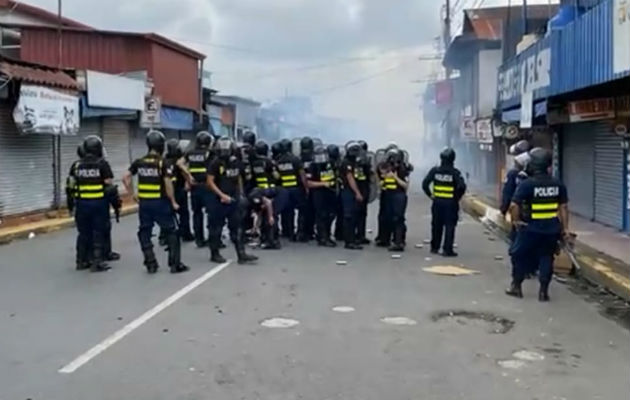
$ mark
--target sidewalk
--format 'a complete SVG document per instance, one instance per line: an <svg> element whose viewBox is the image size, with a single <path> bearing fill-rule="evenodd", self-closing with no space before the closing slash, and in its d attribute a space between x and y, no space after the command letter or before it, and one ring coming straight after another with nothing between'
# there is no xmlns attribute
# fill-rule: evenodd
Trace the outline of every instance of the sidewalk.
<svg viewBox="0 0 630 400"><path fill-rule="evenodd" d="M595 283L603 286L624 299L630 302L630 237L615 230L572 215L570 223L571 230L578 234L575 249L576 258L581 267L580 274L587 279ZM466 195L462 201L463 210L476 217L488 219L503 231L508 232L510 227L490 201L481 196L472 195Z"/></svg>
<svg viewBox="0 0 630 400"><path fill-rule="evenodd" d="M0 228L0 244L6 244L14 240L29 238L31 233L37 235L47 233L74 226L74 218L68 216L63 217L44 219L39 221L27 223L5 228ZM137 204L124 204L121 210L121 216L128 215L137 212Z"/></svg>

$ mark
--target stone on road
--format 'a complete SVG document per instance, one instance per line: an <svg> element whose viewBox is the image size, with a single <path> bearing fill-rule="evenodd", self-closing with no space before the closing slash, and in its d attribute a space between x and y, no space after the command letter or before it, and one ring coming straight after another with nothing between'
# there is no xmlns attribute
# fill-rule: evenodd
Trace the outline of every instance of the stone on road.
<svg viewBox="0 0 630 400"><path fill-rule="evenodd" d="M114 248L124 256L107 275L74 271L75 231L65 230L0 246L0 399L174 400L293 399L395 400L414 399L606 400L626 399L630 388L630 336L625 328L605 315L599 304L571 291L569 285L552 284L552 303L540 304L537 300L537 281L526 281L522 301L502 294L510 279L509 261L494 260L494 255L506 253L507 245L500 240L488 241L483 226L465 215L457 231L460 257L454 261L412 250L396 260L385 249L369 246L358 252L319 248L315 244L285 243L282 250L272 252L254 251L261 259L255 268L233 264L201 282L215 267L208 262L209 251L184 243L182 260L193 268L189 274L169 275L165 251L155 248L162 267L154 277L146 275L136 237L137 216L129 216L114 225ZM61 374L57 371L169 299L176 299L119 339L71 373ZM410 197L408 213L408 243L422 243L430 231L429 202ZM422 268L453 263L481 273L472 277L450 279L424 272ZM376 227L376 207L371 208L369 225ZM234 250L227 248L223 255L234 260ZM186 287L193 288L181 296L172 297ZM337 261L347 261L347 269L336 266Z"/></svg>

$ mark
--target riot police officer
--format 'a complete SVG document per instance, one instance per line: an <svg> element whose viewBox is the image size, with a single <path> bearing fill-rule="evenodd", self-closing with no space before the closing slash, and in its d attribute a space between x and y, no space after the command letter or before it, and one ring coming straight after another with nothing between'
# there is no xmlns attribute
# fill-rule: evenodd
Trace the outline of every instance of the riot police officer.
<svg viewBox="0 0 630 400"><path fill-rule="evenodd" d="M254 148L256 141L256 135L254 132L247 130L243 135L242 140L243 144L249 145L252 148Z"/></svg>
<svg viewBox="0 0 630 400"><path fill-rule="evenodd" d="M345 246L346 249L357 250L361 250L363 247L357 243L356 232L356 226L359 213L359 207L365 200L360 191L355 178L355 174L358 167L357 161L361 151L360 144L353 142L347 145L345 157L340 166L339 172L342 182L341 197L343 212L343 227Z"/></svg>
<svg viewBox="0 0 630 400"><path fill-rule="evenodd" d="M358 143L361 148L361 153L358 159L358 164L355 173L355 179L362 195L365 200L359 205L359 209L356 229L356 235L358 243L363 244L369 244L370 242L366 237L366 226L368 206L368 200L370 196L370 185L372 173L372 168L370 160L368 156L368 146L367 142L361 140Z"/></svg>
<svg viewBox="0 0 630 400"><path fill-rule="evenodd" d="M226 220L229 230L231 239L235 246L239 265L240 264L256 261L257 257L247 254L245 249L242 231L243 215L240 208L240 198L243 194L242 170L240 161L234 154L236 146L228 137L223 137L217 140L215 147L217 157L208 164L207 171L207 186L210 191L208 198L209 226L211 261L217 263L227 262L219 252L221 243L221 233Z"/></svg>
<svg viewBox="0 0 630 400"><path fill-rule="evenodd" d="M459 215L459 202L465 193L466 189L466 185L459 170L454 167L454 164L456 155L454 149L447 148L440 153L441 163L439 167L433 167L424 178L422 186L425 193L433 200L432 209L432 229L431 252L435 254L439 252L441 245L443 250L442 254L446 257L453 257L457 256L453 249L455 231ZM444 232L444 241L442 246L442 236Z"/></svg>
<svg viewBox="0 0 630 400"><path fill-rule="evenodd" d="M553 272L553 262L558 240L562 238L567 239L569 235L568 216L568 200L567 189L563 183L549 174L552 161L551 151L538 147L530 150L530 160L528 166L528 178L519 185L513 197L510 207L512 222L518 231L510 250L513 266L511 287L505 293L518 298L523 297L521 285L528 270L528 265L532 260L539 266L539 301L544 302L549 301L549 295L548 291Z"/></svg>
<svg viewBox="0 0 630 400"><path fill-rule="evenodd" d="M334 164L330 162L327 149L322 146L317 146L314 150L314 154L313 161L311 165L311 174L308 179L308 183L315 207L316 233L318 246L331 247L336 247L336 242L331 239L331 228L337 209L337 169Z"/></svg>
<svg viewBox="0 0 630 400"><path fill-rule="evenodd" d="M192 176L193 180L191 183L191 201L193 216L193 228L196 245L200 248L206 246L204 231L204 211L207 201L208 193L206 185L207 165L212 156L211 150L214 138L208 131L200 131L196 136L194 149L188 152L185 157L188 166L188 170Z"/></svg>
<svg viewBox="0 0 630 400"><path fill-rule="evenodd" d="M75 219L80 238L77 241L77 270L83 270L88 268L93 272L101 272L110 269L103 261L105 256L104 249L107 221L109 217L109 205L105 197L105 186L112 183L113 175L110 165L103 158L103 142L98 136L92 135L84 139L83 146L86 155L74 164L70 175L76 186L76 208Z"/></svg>
<svg viewBox="0 0 630 400"><path fill-rule="evenodd" d="M138 176L137 192L134 198L139 202L139 224L138 237L144 260L144 264L149 274L154 274L159 270L159 264L154 254L151 238L153 227L156 223L165 234L168 248L168 262L171 273L181 273L190 269L181 262L180 239L176 231L175 212L179 207L175 197L171 174L162 156L165 149L165 137L162 132L153 130L147 134L146 141L148 149L147 155L134 161L123 177L123 182L129 194L134 192L132 178L133 174Z"/></svg>
<svg viewBox="0 0 630 400"><path fill-rule="evenodd" d="M297 239L301 242L306 242L313 239L315 219L313 199L310 193L305 193L305 198L299 211L298 218L298 232ZM313 161L314 143L312 138L306 136L301 139L300 144L300 158L304 169L306 180L310 179L311 173L311 165Z"/></svg>
<svg viewBox="0 0 630 400"><path fill-rule="evenodd" d="M272 145L271 150L271 158L275 163L278 159L282 154L282 150L283 146L281 142L277 142Z"/></svg>
<svg viewBox="0 0 630 400"><path fill-rule="evenodd" d="M280 177L280 186L287 190L289 198L287 206L281 217L282 235L292 241L296 241L295 222L295 210L302 208L305 201L306 181L305 173L300 159L291 152L292 142L284 138L281 142L281 154L276 162L276 166Z"/></svg>
<svg viewBox="0 0 630 400"><path fill-rule="evenodd" d="M393 238L393 242L389 249L391 251L404 251L405 244L406 224L406 218L408 179L409 170L404 162L402 150L398 149L391 149L387 155L388 168L383 175L383 190L387 192L385 208L384 212L385 224L388 228L387 236Z"/></svg>
<svg viewBox="0 0 630 400"><path fill-rule="evenodd" d="M268 250L279 250L281 246L278 233L279 230L277 225L279 217L288 203L288 195L287 191L279 187L260 188L256 187L247 195L248 213L256 213L261 221L262 239L261 249Z"/></svg>
<svg viewBox="0 0 630 400"><path fill-rule="evenodd" d="M341 153L339 147L333 144L327 145L327 150L329 161L335 169L337 177L337 185L336 208L334 238L339 241L344 239L343 222L343 209L341 197L341 191L342 179L339 173L341 165Z"/></svg>
<svg viewBox="0 0 630 400"><path fill-rule="evenodd" d="M256 143L255 150L255 156L252 162L252 169L253 179L255 186L262 189L266 189L271 187L275 187L279 176L275 170L274 162L268 157L269 147L266 142L261 140Z"/></svg>
<svg viewBox="0 0 630 400"><path fill-rule="evenodd" d="M193 182L193 178L188 171L183 160L184 155L182 147L177 139L170 139L166 141L166 154L164 160L166 166L170 174L173 185L175 198L179 208L177 212L179 224L178 234L183 242L191 242L196 239L191 232L190 227L190 216L188 202L188 189ZM165 240L165 236L161 235Z"/></svg>
<svg viewBox="0 0 630 400"><path fill-rule="evenodd" d="M507 213L517 186L517 181L521 180L518 175L525 171L524 170L523 156L519 160L515 159L514 167L509 170L506 176L502 192L501 204L500 208L501 214L505 216ZM529 144L526 140L522 140L510 147L510 152L513 156L517 157L523 154L527 155L524 157L529 157L528 150L529 152Z"/></svg>

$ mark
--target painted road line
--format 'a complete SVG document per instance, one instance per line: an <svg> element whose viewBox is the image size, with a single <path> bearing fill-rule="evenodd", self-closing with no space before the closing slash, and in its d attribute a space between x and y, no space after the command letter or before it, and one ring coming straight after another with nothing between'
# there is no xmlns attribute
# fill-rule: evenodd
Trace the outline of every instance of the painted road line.
<svg viewBox="0 0 630 400"><path fill-rule="evenodd" d="M199 286L216 275L231 264L231 260L217 266L181 289L134 320L86 352L81 355L65 366L58 370L59 373L70 374L74 372L94 358L125 337L164 310L182 298Z"/></svg>

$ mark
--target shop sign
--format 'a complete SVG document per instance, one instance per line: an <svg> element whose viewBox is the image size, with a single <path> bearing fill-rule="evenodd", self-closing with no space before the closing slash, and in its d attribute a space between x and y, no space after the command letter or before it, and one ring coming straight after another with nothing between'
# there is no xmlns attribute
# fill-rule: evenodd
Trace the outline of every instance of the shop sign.
<svg viewBox="0 0 630 400"><path fill-rule="evenodd" d="M42 86L21 84L18 102L13 113L14 122L21 133L27 134L77 135L80 126L79 117L79 97L75 95Z"/></svg>
<svg viewBox="0 0 630 400"><path fill-rule="evenodd" d="M492 123L490 118L485 118L477 120L476 125L476 133L477 139L479 143L489 144L493 143Z"/></svg>
<svg viewBox="0 0 630 400"><path fill-rule="evenodd" d="M462 120L460 129L461 139L467 141L474 141L476 137L475 136L475 123L473 119L471 118L463 118Z"/></svg>
<svg viewBox="0 0 630 400"><path fill-rule="evenodd" d="M569 118L570 122L581 122L615 118L615 103L613 98L604 98L600 99L595 99L571 102L568 104Z"/></svg>
<svg viewBox="0 0 630 400"><path fill-rule="evenodd" d="M498 75L498 89L500 102L506 102L519 97L526 93L545 88L549 86L551 82L550 74L551 60L551 49L547 46L537 51L529 57L522 57L517 64L503 71L500 71Z"/></svg>
<svg viewBox="0 0 630 400"><path fill-rule="evenodd" d="M630 118L630 96L619 96L621 97L617 97L615 101L616 105L616 116L619 118Z"/></svg>
<svg viewBox="0 0 630 400"><path fill-rule="evenodd" d="M613 33L613 72L616 74L625 72L630 70L630 0L614 0L612 17Z"/></svg>
<svg viewBox="0 0 630 400"><path fill-rule="evenodd" d="M140 123L141 127L146 128L152 128L161 126L161 99L158 95L145 98L144 111L141 114L141 119Z"/></svg>

